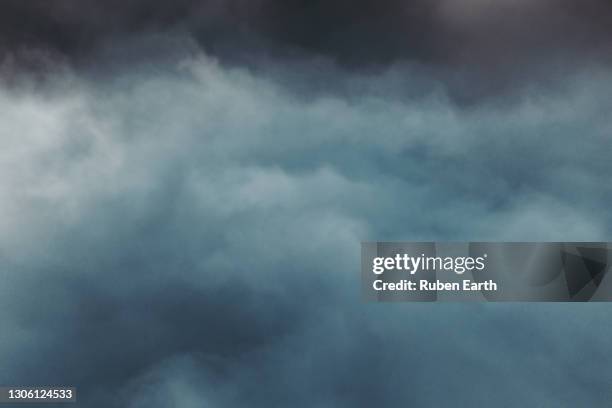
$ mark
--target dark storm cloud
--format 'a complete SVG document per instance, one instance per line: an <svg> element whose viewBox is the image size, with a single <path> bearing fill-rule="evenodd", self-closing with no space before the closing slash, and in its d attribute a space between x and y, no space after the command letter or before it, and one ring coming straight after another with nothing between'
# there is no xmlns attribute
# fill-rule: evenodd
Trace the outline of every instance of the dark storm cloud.
<svg viewBox="0 0 612 408"><path fill-rule="evenodd" d="M302 98L272 80L242 68L229 68L207 55L187 56L176 62L150 67L138 66L101 82L64 72L43 87L0 89L0 259L3 284L0 288L0 315L2 322L0 384L75 384L83 407L256 407L455 406L502 405L511 400L520 406L603 405L609 400L610 361L606 307L594 305L461 305L366 305L359 300L359 241L369 239L466 240L607 240L610 236L611 169L605 144L609 134L610 73L600 69L569 77L554 89L534 88L516 103L484 104L467 109L457 107L441 91L408 98L393 86L409 77L389 74L369 77L330 69L324 76L353 83L359 91ZM418 88L422 74L412 78Z"/></svg>
<svg viewBox="0 0 612 408"><path fill-rule="evenodd" d="M414 1L384 0L333 1L271 0L210 0L204 1L182 0L170 2L134 0L130 2L85 0L28 1L8 0L2 3L0 17L0 44L5 52L34 47L52 50L76 60L85 59L102 43L119 41L133 35L182 29L197 38L207 49L221 55L240 55L254 53L280 55L299 53L324 56L348 65L359 66L409 60L431 63L461 65L483 65L497 68L505 64L570 54L583 56L609 49L612 30L612 6L605 0L589 0L577 2L566 0L511 1L456 0Z"/></svg>
<svg viewBox="0 0 612 408"><path fill-rule="evenodd" d="M361 0L349 6L340 2L315 2L258 0L253 2L236 0L222 1L205 1L181 0L172 4L165 2L133 1L129 2L113 1L109 2L60 0L52 2L26 2L8 1L3 4L2 23L3 44L9 49L24 46L36 46L47 47L72 56L86 55L89 50L107 40L145 32L160 32L174 28L183 29L200 39L205 45L213 47L219 42L229 41L239 48L252 46L248 39L252 35L280 46L296 47L317 52L349 55L361 49L366 60L368 53L391 55L406 44L400 37L410 33L413 40L409 49L425 49L426 43L425 32L427 25L424 3L405 6L400 2L391 0L375 3Z"/></svg>
<svg viewBox="0 0 612 408"><path fill-rule="evenodd" d="M223 0L161 2L137 0L128 2L86 0L28 1L6 0L0 7L0 80L18 83L22 77L45 79L48 72L64 66L102 76L113 76L118 70L179 59L187 51L197 53L202 50L221 59L225 65L248 67L274 76L299 93L332 90L341 93L346 83L320 74L329 72L329 67L368 75L393 69L400 76L414 75L419 66L427 82L411 82L412 88L402 88L405 95L410 96L432 86L441 87L458 104L469 106L498 95L514 96L533 86L550 85L589 66L610 64L612 38L612 6L604 0L588 0L580 3L567 0L513 1L455 0L414 1L386 0L331 1ZM323 67L310 70L316 60Z"/></svg>

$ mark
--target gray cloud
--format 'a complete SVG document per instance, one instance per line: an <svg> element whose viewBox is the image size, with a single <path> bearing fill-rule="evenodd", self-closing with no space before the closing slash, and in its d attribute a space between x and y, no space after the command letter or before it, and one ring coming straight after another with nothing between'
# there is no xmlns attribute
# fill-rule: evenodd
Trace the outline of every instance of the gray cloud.
<svg viewBox="0 0 612 408"><path fill-rule="evenodd" d="M81 405L93 407L194 406L472 406L476 405L599 406L608 401L610 376L605 308L597 305L364 305L359 300L359 241L379 239L554 240L610 240L610 168L604 144L609 133L609 72L593 69L550 86L535 87L512 100L500 98L471 107L457 106L441 87L423 86L423 74L397 77L394 66L379 75L352 74L329 66L320 76L350 84L344 92L323 92L305 96L254 70L227 67L208 55L197 54L150 69L143 65L94 82L87 74L64 72L39 85L3 86L0 96L0 213L0 258L3 274L0 313L3 323L1 383L70 383L79 386ZM413 95L393 86L421 89Z"/></svg>
<svg viewBox="0 0 612 408"><path fill-rule="evenodd" d="M578 3L565 0L509 1L388 0L380 1L358 0L348 5L341 1L211 0L204 1L180 0L173 3L137 0L128 2L87 0L24 1L10 0L4 2L0 16L0 57L13 62L11 74L43 71L47 60L61 60L80 70L93 67L128 66L175 55L166 47L136 47L127 53L117 52L117 45L136 41L144 35L164 36L173 33L190 36L209 53L237 66L261 67L262 61L299 64L315 58L358 72L383 71L394 65L407 63L421 65L435 80L445 84L456 99L472 102L488 96L512 92L536 82L555 81L564 75L594 64L609 64L612 9L606 0L586 0Z"/></svg>

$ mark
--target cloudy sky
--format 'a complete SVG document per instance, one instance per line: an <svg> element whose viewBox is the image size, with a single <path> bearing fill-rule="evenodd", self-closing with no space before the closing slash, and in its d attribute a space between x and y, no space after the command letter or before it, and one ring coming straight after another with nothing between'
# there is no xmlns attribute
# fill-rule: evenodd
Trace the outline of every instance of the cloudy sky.
<svg viewBox="0 0 612 408"><path fill-rule="evenodd" d="M11 385L57 384L78 386L79 407L415 407L532 406L546 407L607 406L612 396L612 357L609 307L604 304L364 304L360 297L360 240L612 241L612 161L612 5L604 0L419 0L415 1L181 0L177 1L7 0L0 5L0 303L0 383Z"/></svg>

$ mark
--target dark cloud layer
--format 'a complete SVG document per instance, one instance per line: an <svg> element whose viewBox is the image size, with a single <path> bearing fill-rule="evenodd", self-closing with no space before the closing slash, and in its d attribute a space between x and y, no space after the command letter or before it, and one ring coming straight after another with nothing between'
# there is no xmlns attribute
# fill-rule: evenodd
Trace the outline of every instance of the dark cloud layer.
<svg viewBox="0 0 612 408"><path fill-rule="evenodd" d="M0 17L0 43L5 51L15 51L25 47L47 48L75 59L86 58L104 42L119 41L130 35L181 29L196 37L208 49L223 54L266 53L305 53L325 56L346 64L359 66L409 60L447 64L485 64L489 67L570 53L584 56L602 49L608 50L612 31L612 8L606 0L589 0L577 2L566 0L511 1L460 0L412 1L387 0L381 1L360 0L351 2L341 1L211 0L203 1L181 0L170 3L158 1L106 1L86 0L24 1L8 0L3 2Z"/></svg>
<svg viewBox="0 0 612 408"><path fill-rule="evenodd" d="M204 1L180 0L172 3L156 1L107 1L85 0L27 1L7 0L1 5L0 32L1 76L13 78L21 75L38 76L60 64L78 69L109 73L109 69L128 69L135 64L158 64L160 59L174 58L182 54L181 46L162 40L159 44L142 38L175 36L193 39L194 45L228 64L266 71L272 66L303 72L304 63L317 59L323 64L339 66L343 70L371 73L397 67L397 71L409 76L414 70L402 70L405 65L422 66L431 80L443 85L456 103L470 105L500 94L513 95L538 84L554 81L592 65L609 65L612 39L612 8L606 0L587 0L579 3L568 0L513 1L503 0L493 2L481 0L345 1L210 0ZM320 84L311 78L298 84L308 84L325 89L336 84ZM117 52L117 44L137 44L127 52Z"/></svg>

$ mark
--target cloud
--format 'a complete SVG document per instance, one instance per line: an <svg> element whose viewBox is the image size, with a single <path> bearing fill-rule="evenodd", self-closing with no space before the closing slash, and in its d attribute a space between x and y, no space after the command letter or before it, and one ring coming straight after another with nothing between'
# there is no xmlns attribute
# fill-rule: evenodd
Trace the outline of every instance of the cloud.
<svg viewBox="0 0 612 408"><path fill-rule="evenodd" d="M398 77L392 68L379 75L347 72L332 66L318 73L329 81L357 85L304 96L265 73L225 65L207 54L193 54L175 62L160 63L152 70L142 65L105 78L68 70L38 85L4 85L0 94L0 213L0 258L3 280L0 309L6 335L0 343L0 383L76 384L83 406L342 406L449 405L479 406L519 400L525 405L600 405L607 401L609 365L605 308L594 305L578 308L568 305L369 305L360 303L358 269L360 240L395 240L609 240L610 167L603 143L608 135L609 73L593 70L550 86L535 87L516 99L500 98L471 107L459 106L439 88L422 85L423 73ZM394 86L422 89L412 95Z"/></svg>
<svg viewBox="0 0 612 408"><path fill-rule="evenodd" d="M557 80L568 71L572 73L587 65L609 63L612 9L606 0L587 0L578 4L566 0L508 1L387 0L382 1L358 0L348 5L341 1L314 2L265 0L249 1L238 0L176 1L171 6L161 1L101 2L94 0L58 0L51 2L27 2L12 0L5 2L0 20L0 54L3 60L11 60L15 71L41 71L40 59L61 60L79 68L103 65L131 65L172 53L169 46L161 48L150 47L117 56L115 44L125 44L145 36L188 35L211 55L238 66L256 67L269 60L286 64L317 58L356 72L387 69L397 64L424 65L430 74L438 73L435 79L444 83L456 97L474 100L501 93L508 93L536 81Z"/></svg>

